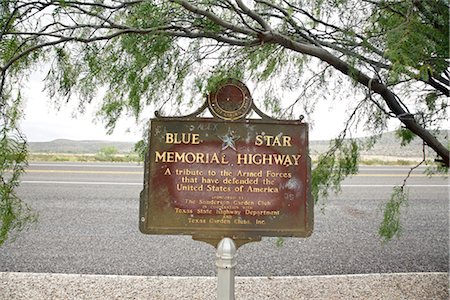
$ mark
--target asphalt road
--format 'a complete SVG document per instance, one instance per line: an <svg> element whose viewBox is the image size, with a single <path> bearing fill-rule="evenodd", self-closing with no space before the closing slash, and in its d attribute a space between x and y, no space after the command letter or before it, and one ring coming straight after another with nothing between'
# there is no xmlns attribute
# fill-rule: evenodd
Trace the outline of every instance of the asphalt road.
<svg viewBox="0 0 450 300"><path fill-rule="evenodd" d="M158 236L141 234L138 229L139 195L143 182L142 166L123 164L33 163L29 168L18 191L19 196L32 206L39 214L39 221L35 227L19 236L15 242L4 245L0 250L0 272L24 272L55 273L192 276L215 276L215 249L206 243L194 241L188 236ZM260 242L244 245L238 251L237 276L279 276L413 272L447 272L449 267L448 255L449 225L449 181L443 177L429 178L422 174L423 169L414 172L408 182L410 199L408 205L404 207L402 217L403 231L401 237L386 244L380 242L377 231L382 215L381 208L390 195L393 185L401 184L408 170L402 167L362 167L359 175L345 181L339 195L331 195L325 204L315 205L315 230L311 238L286 238L282 246L277 246L277 238L265 238Z"/></svg>

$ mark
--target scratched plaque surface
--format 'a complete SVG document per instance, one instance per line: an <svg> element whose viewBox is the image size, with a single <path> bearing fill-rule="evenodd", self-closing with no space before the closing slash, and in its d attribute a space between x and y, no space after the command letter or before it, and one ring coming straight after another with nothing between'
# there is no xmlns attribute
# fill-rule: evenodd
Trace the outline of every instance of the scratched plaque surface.
<svg viewBox="0 0 450 300"><path fill-rule="evenodd" d="M191 120L163 119L152 119L149 140L149 150L145 164L144 188L141 194L140 213L140 231L149 234L186 234L215 245L223 237L231 237L236 240L238 245L257 240L264 236L277 236L308 237L313 231L313 205L310 188L310 159L308 155L308 124L297 121L287 121L267 122L260 120L226 121L215 119L196 118Z"/></svg>

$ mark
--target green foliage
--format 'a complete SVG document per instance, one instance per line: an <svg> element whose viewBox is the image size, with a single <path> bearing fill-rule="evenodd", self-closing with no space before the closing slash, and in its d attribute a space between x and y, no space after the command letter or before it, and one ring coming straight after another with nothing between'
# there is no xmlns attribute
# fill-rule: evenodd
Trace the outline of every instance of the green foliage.
<svg viewBox="0 0 450 300"><path fill-rule="evenodd" d="M400 211L402 207L406 205L408 200L408 196L407 192L405 192L403 187L395 187L390 199L386 204L383 214L383 220L379 228L379 234L383 241L387 242L396 236L400 236L402 228L400 219L401 215Z"/></svg>
<svg viewBox="0 0 450 300"><path fill-rule="evenodd" d="M284 244L285 240L286 239L282 237L278 237L276 241L276 246L278 247L282 247Z"/></svg>
<svg viewBox="0 0 450 300"><path fill-rule="evenodd" d="M247 66L248 70L252 72L253 76L259 80L263 81L267 80L280 71L286 63L287 61L282 48L276 45L270 44L263 44L262 46L255 49L251 48L245 49L248 60Z"/></svg>
<svg viewBox="0 0 450 300"><path fill-rule="evenodd" d="M146 142L143 140L141 140L137 142L134 147L134 152L138 154L138 158L139 157L141 161L144 161L148 150L148 146Z"/></svg>
<svg viewBox="0 0 450 300"><path fill-rule="evenodd" d="M110 156L114 155L118 153L118 149L116 147L112 146L107 146L100 149L99 153L102 155L106 156Z"/></svg>
<svg viewBox="0 0 450 300"><path fill-rule="evenodd" d="M408 0L406 1L380 1L379 9L373 16L374 24L376 29L373 35L382 35L386 44L385 55L392 61L393 65L391 70L392 80L394 82L399 80L401 74L410 74L410 66L418 71L417 76L427 82L430 74L439 74L448 68L449 40L449 9L447 1L422 1Z"/></svg>
<svg viewBox="0 0 450 300"><path fill-rule="evenodd" d="M356 140L349 140L337 139L331 142L331 146L329 151L319 157L318 162L312 173L312 194L316 203L322 198L326 198L328 196L330 189L335 192L340 192L340 184L348 175L356 174L358 170L359 154L359 147Z"/></svg>
<svg viewBox="0 0 450 300"><path fill-rule="evenodd" d="M436 111L437 108L438 110L437 102L439 98L439 96L435 91L428 93L425 98L425 102L427 107L429 111Z"/></svg>
<svg viewBox="0 0 450 300"><path fill-rule="evenodd" d="M408 145L416 136L415 134L408 129L406 128L399 128L395 133L397 138L398 137L401 141L401 145L404 146Z"/></svg>
<svg viewBox="0 0 450 300"><path fill-rule="evenodd" d="M235 66L237 65L230 65L226 64L228 65L218 67L214 73L207 79L205 93L209 93L217 89L218 86L226 80L231 78L235 79L242 80L243 75L242 73L242 69L238 67ZM197 78L198 83L202 79L198 78Z"/></svg>
<svg viewBox="0 0 450 300"><path fill-rule="evenodd" d="M118 149L116 147L112 146L104 146L106 147L102 147L96 155L97 160L102 161L114 161L114 156L118 153Z"/></svg>
<svg viewBox="0 0 450 300"><path fill-rule="evenodd" d="M436 164L431 164L426 168L425 172L428 176L432 176L436 174L438 174L445 175L448 179L449 172L449 168L444 165L441 163L434 163Z"/></svg>
<svg viewBox="0 0 450 300"><path fill-rule="evenodd" d="M16 127L16 122L20 115L20 99L19 97L12 101L8 97L4 97L1 102L0 111L1 115L0 120L0 214L0 246L8 240L14 240L18 233L27 228L37 219L37 214L31 210L31 208L18 197L15 189L19 186L20 180L20 176L24 173L27 162L27 150L25 141Z"/></svg>
<svg viewBox="0 0 450 300"><path fill-rule="evenodd" d="M59 95L67 100L70 97L72 90L77 83L77 79L80 72L80 68L70 62L70 56L68 52L63 48L56 47L55 50L55 66L47 75L47 79L50 81L54 81L55 84L47 84L47 89L51 98L55 97Z"/></svg>

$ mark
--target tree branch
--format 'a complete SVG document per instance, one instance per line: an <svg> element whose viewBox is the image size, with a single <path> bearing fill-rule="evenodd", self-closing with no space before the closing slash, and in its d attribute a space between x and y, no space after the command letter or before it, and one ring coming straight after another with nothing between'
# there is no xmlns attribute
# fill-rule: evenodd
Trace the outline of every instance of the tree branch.
<svg viewBox="0 0 450 300"><path fill-rule="evenodd" d="M441 92L446 96L448 97L450 96L450 92L449 89L435 80L434 79L432 75L430 70L428 70L428 80L424 82L426 82L427 83L437 90ZM445 83L445 79L441 77L444 81Z"/></svg>
<svg viewBox="0 0 450 300"><path fill-rule="evenodd" d="M445 147L428 131L418 124L411 114L408 113L404 110L393 92L388 89L385 85L376 80L372 84L372 79L363 73L333 55L324 49L314 46L297 42L279 33L274 33L270 39L275 42L291 50L316 57L328 63L338 70L346 75L351 76L355 80L368 88L371 82L372 90L383 98L389 108L405 126L417 135L421 137L424 142L430 147L435 150L438 155L442 157L446 166L449 167L449 150Z"/></svg>
<svg viewBox="0 0 450 300"><path fill-rule="evenodd" d="M267 22L259 15L255 12L251 10L240 0L236 0L237 5L242 9L244 13L251 17L253 19L259 24L260 24L265 31L270 31L271 29Z"/></svg>
<svg viewBox="0 0 450 300"><path fill-rule="evenodd" d="M216 15L211 12L203 10L198 7L193 5L186 1L182 0L169 0L184 7L187 10L195 14L207 17L209 19L216 24L227 29L247 35L254 36L256 34L252 31L233 24L226 21L220 18Z"/></svg>

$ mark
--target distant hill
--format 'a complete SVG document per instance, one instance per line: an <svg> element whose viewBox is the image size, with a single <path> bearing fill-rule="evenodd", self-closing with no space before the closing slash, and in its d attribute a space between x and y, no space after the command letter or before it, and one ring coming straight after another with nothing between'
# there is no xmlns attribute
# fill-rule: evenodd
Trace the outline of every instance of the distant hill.
<svg viewBox="0 0 450 300"><path fill-rule="evenodd" d="M422 157L422 140L417 137L409 144L405 146L401 146L399 140L396 136L395 132L385 132L372 149L361 151L361 155L366 156L380 156L405 157L409 158L414 157ZM326 152L328 148L330 141L312 141L310 144L310 151L311 155L317 155ZM448 143L449 130L442 130L438 136L439 140L445 145L449 144ZM361 138L360 140L363 142L368 140L368 138Z"/></svg>
<svg viewBox="0 0 450 300"><path fill-rule="evenodd" d="M118 151L118 153L129 153L133 151L135 143L131 142L116 142L112 141L90 140L75 140L61 139L57 139L52 141L46 142L28 142L30 152L35 153L60 153L83 154L93 154L99 152L102 148L107 147L115 147Z"/></svg>
<svg viewBox="0 0 450 300"><path fill-rule="evenodd" d="M35 153L62 153L85 154L91 154L98 153L103 147L115 147L119 153L129 153L133 151L135 142L122 142L90 140L81 140L81 141L62 139L58 139L47 142L30 142L29 145L30 152ZM369 156L381 156L404 157L421 157L422 153L422 142L419 138L415 138L408 146L401 147L399 142L395 135L395 132L386 132L373 148L367 151L362 151L360 155ZM314 156L327 151L330 141L310 141L310 154ZM448 136L449 130L441 132L439 139L448 144ZM362 141L367 140L362 137Z"/></svg>

